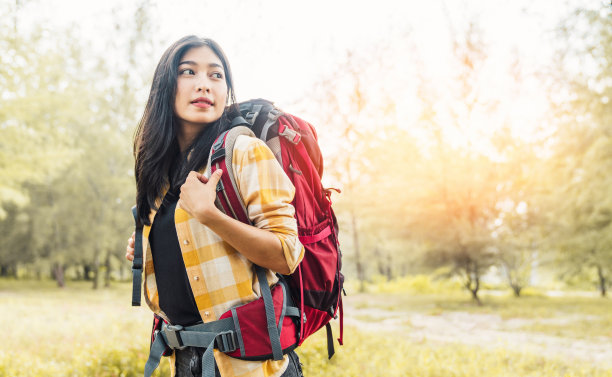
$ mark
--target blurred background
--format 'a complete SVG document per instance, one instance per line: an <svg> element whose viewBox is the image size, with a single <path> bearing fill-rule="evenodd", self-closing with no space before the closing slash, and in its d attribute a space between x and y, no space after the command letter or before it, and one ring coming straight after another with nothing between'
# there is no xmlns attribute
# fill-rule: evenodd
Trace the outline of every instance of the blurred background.
<svg viewBox="0 0 612 377"><path fill-rule="evenodd" d="M214 38L222 45L233 69L238 100L263 97L315 125L325 160L324 186L340 189L332 198L339 221L347 292L345 342L331 362L326 360L324 339L306 344L301 353L307 375L516 376L612 376L612 305L608 298L612 274L612 5L606 0L528 1L322 1L165 1L0 0L0 313L14 325L0 349L0 375L140 376L145 361L151 315L145 308L130 308L130 265L124 258L126 241L133 229L130 209L135 200L132 139L146 101L153 71L165 48L188 33Z"/></svg>

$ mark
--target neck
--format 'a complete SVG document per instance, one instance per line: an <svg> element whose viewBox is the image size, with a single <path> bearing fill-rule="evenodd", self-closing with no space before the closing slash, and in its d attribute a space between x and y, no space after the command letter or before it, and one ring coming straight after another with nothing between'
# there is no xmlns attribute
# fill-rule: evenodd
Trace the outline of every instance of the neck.
<svg viewBox="0 0 612 377"><path fill-rule="evenodd" d="M182 124L178 131L177 139L181 152L183 152L191 145L202 128L201 125L187 124Z"/></svg>

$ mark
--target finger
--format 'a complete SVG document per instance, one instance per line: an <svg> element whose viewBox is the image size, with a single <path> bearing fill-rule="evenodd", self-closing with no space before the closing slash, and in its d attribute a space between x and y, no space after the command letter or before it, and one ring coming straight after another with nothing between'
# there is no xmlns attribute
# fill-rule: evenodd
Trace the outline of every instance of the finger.
<svg viewBox="0 0 612 377"><path fill-rule="evenodd" d="M199 174L198 172L198 178L201 182L206 184L209 180L209 178L208 178L203 174Z"/></svg>
<svg viewBox="0 0 612 377"><path fill-rule="evenodd" d="M135 237L135 230L132 234L131 239L133 239L134 241Z"/></svg>
<svg viewBox="0 0 612 377"><path fill-rule="evenodd" d="M127 253L126 252L125 258L129 261L133 261L134 257L133 254Z"/></svg>
<svg viewBox="0 0 612 377"><path fill-rule="evenodd" d="M216 187L223 173L223 170L219 169L212 174L208 181L209 181L209 183Z"/></svg>
<svg viewBox="0 0 612 377"><path fill-rule="evenodd" d="M134 238L129 238L128 241L128 246L133 248L135 243L135 242Z"/></svg>

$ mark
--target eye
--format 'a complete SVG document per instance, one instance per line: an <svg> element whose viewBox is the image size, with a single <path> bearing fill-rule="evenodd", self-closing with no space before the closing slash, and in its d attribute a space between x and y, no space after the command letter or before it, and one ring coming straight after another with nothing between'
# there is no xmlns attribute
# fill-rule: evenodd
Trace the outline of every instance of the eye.
<svg viewBox="0 0 612 377"><path fill-rule="evenodd" d="M221 79L223 78L223 74L220 72L213 72L211 76L217 79Z"/></svg>
<svg viewBox="0 0 612 377"><path fill-rule="evenodd" d="M184 68L186 69L179 70L179 75L194 75L195 73L192 69L188 68Z"/></svg>

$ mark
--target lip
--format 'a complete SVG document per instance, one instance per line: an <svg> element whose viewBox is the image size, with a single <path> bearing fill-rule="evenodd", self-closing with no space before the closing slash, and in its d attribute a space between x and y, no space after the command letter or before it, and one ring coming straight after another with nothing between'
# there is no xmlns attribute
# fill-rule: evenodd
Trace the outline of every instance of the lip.
<svg viewBox="0 0 612 377"><path fill-rule="evenodd" d="M191 100L191 104L197 107L202 108L208 108L212 106L213 106L213 101L207 98L203 97L200 97L196 99L192 101Z"/></svg>

